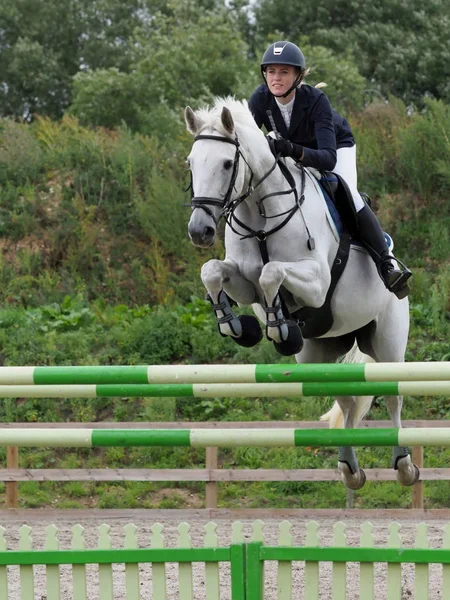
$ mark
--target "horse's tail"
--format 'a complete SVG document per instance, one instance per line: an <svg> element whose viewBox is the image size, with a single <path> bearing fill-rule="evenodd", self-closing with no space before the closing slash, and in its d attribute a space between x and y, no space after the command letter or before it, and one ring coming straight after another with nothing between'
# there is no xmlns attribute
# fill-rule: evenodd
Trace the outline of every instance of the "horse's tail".
<svg viewBox="0 0 450 600"><path fill-rule="evenodd" d="M344 428L344 423L343 414L339 405L336 400L331 409L325 414L320 417L320 421L329 421L329 428ZM356 428L370 408L373 400L373 396L358 396L355 417L354 425ZM342 362L347 363L362 363L375 362L371 357L361 352L355 342L354 346L352 348L345 356Z"/></svg>

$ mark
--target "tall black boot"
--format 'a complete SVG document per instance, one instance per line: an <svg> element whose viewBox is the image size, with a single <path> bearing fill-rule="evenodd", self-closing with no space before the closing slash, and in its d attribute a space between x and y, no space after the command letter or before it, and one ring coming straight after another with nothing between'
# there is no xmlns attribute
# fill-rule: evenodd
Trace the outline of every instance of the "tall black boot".
<svg viewBox="0 0 450 600"><path fill-rule="evenodd" d="M360 241L366 248L374 260L381 278L387 289L393 293L400 299L406 297L409 292L408 280L412 274L410 270L405 267L401 270L395 267L392 263L392 258L389 254L389 249L380 224L376 216L366 204L357 214Z"/></svg>

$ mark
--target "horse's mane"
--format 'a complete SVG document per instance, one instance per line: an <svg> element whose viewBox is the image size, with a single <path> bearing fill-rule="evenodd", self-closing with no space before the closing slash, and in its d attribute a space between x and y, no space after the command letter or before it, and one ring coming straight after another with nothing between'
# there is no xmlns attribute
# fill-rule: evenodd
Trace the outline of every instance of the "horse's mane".
<svg viewBox="0 0 450 600"><path fill-rule="evenodd" d="M262 133L259 129L250 111L246 100L238 100L231 96L226 97L215 97L213 107L208 106L197 111L197 115L204 123L201 129L212 128L218 130L224 135L228 135L224 130L221 120L221 113L224 106L230 110L235 124L238 129L242 127L246 128L250 128L255 131Z"/></svg>

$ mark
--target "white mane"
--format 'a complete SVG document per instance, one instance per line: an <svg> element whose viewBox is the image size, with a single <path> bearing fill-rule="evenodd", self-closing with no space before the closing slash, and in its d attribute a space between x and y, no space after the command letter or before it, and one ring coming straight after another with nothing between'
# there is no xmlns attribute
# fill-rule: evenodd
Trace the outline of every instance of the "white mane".
<svg viewBox="0 0 450 600"><path fill-rule="evenodd" d="M197 111L196 114L204 123L201 130L209 128L214 129L220 132L224 135L228 135L224 129L221 120L221 113L224 106L228 108L232 114L233 120L237 129L242 127L251 129L263 135L256 124L250 111L246 100L237 100L231 96L226 97L216 97L212 107L206 107Z"/></svg>

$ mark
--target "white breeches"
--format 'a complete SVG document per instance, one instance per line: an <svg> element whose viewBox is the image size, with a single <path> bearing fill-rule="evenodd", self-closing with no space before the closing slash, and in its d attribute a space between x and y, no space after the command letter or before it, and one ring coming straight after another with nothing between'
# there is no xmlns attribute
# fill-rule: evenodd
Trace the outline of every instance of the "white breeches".
<svg viewBox="0 0 450 600"><path fill-rule="evenodd" d="M349 147L344 147L337 149L337 162L333 172L339 175L344 179L348 186L352 195L353 201L357 212L359 212L365 205L358 191L357 186L356 150L356 145Z"/></svg>

